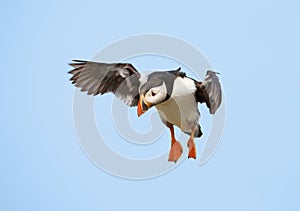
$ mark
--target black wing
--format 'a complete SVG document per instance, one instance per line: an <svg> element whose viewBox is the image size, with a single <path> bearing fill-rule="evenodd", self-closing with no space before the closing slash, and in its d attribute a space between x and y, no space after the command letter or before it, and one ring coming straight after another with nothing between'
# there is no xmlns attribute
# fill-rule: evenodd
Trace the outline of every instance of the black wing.
<svg viewBox="0 0 300 211"><path fill-rule="evenodd" d="M138 91L140 83L139 81L140 75L138 71L131 64L127 63L111 63L111 64L77 60L73 60L73 63L70 63L70 65L75 68L67 73L74 75L69 80L77 87L81 87L82 92L87 92L88 95L94 95L103 94L109 92L113 93L125 103L129 106L136 106L138 102L139 98L139 93Z"/></svg>
<svg viewBox="0 0 300 211"><path fill-rule="evenodd" d="M196 86L197 89L195 94L197 101L201 103L205 102L211 114L214 114L219 107L221 103L222 99L222 94L221 85L219 81L219 79L217 75L218 73L211 71L207 71L205 80L202 82L195 82Z"/></svg>

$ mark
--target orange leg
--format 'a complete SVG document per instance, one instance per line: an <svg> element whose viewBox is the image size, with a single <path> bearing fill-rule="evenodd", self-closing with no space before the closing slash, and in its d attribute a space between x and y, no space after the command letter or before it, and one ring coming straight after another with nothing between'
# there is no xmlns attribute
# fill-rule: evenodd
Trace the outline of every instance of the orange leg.
<svg viewBox="0 0 300 211"><path fill-rule="evenodd" d="M173 162L175 162L175 164L180 157L183 151L183 149L180 143L181 142L178 142L175 138L174 129L172 124L168 123L167 122L167 127L169 127L171 135L171 147L169 155L169 157L168 161Z"/></svg>
<svg viewBox="0 0 300 211"><path fill-rule="evenodd" d="M196 147L194 141L194 129L193 129L190 137L188 141L187 145L189 149L189 151L188 158L192 158L196 159Z"/></svg>

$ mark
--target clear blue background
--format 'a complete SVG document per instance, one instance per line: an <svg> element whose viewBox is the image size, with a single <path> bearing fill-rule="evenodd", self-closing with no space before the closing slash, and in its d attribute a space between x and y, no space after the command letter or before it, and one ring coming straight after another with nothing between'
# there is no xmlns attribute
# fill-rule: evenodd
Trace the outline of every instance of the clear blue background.
<svg viewBox="0 0 300 211"><path fill-rule="evenodd" d="M299 116L300 100L299 88L300 6L299 1L200 1L196 2L152 1L143 3L139 1L48 1L6 1L1 2L0 24L1 66L1 81L0 85L2 96L0 111L1 116L0 151L0 210L184 210L299 210L300 179L300 168ZM223 140L215 155L205 166L201 167L195 161L186 161L169 174L151 180L141 181L124 180L109 175L99 169L87 159L77 142L72 117L72 100L74 88L68 82L69 77L66 73L69 69L67 62L74 58L88 59L98 50L117 39L139 33L158 33L167 34L186 40L204 53L218 71L222 72L222 81L226 92L227 112L227 121Z"/></svg>

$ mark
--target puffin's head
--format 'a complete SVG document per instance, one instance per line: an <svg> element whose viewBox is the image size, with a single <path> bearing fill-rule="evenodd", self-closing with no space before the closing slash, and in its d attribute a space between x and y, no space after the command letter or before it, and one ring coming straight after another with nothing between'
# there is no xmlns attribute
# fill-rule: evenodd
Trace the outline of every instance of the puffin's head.
<svg viewBox="0 0 300 211"><path fill-rule="evenodd" d="M167 89L165 84L163 80L159 78L150 78L146 83L141 86L140 91L140 96L138 104L138 108L137 112L138 116L140 116L144 113L150 108L162 102L166 99L167 95Z"/></svg>

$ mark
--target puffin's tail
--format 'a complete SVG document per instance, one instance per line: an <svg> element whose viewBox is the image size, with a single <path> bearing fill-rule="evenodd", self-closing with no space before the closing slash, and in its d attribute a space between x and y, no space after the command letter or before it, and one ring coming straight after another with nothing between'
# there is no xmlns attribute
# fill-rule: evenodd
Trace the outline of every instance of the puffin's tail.
<svg viewBox="0 0 300 211"><path fill-rule="evenodd" d="M197 124L196 128L195 126L194 137L199 138L203 135L202 130L201 132L201 128L199 124ZM192 134L187 132L186 134L190 135Z"/></svg>

